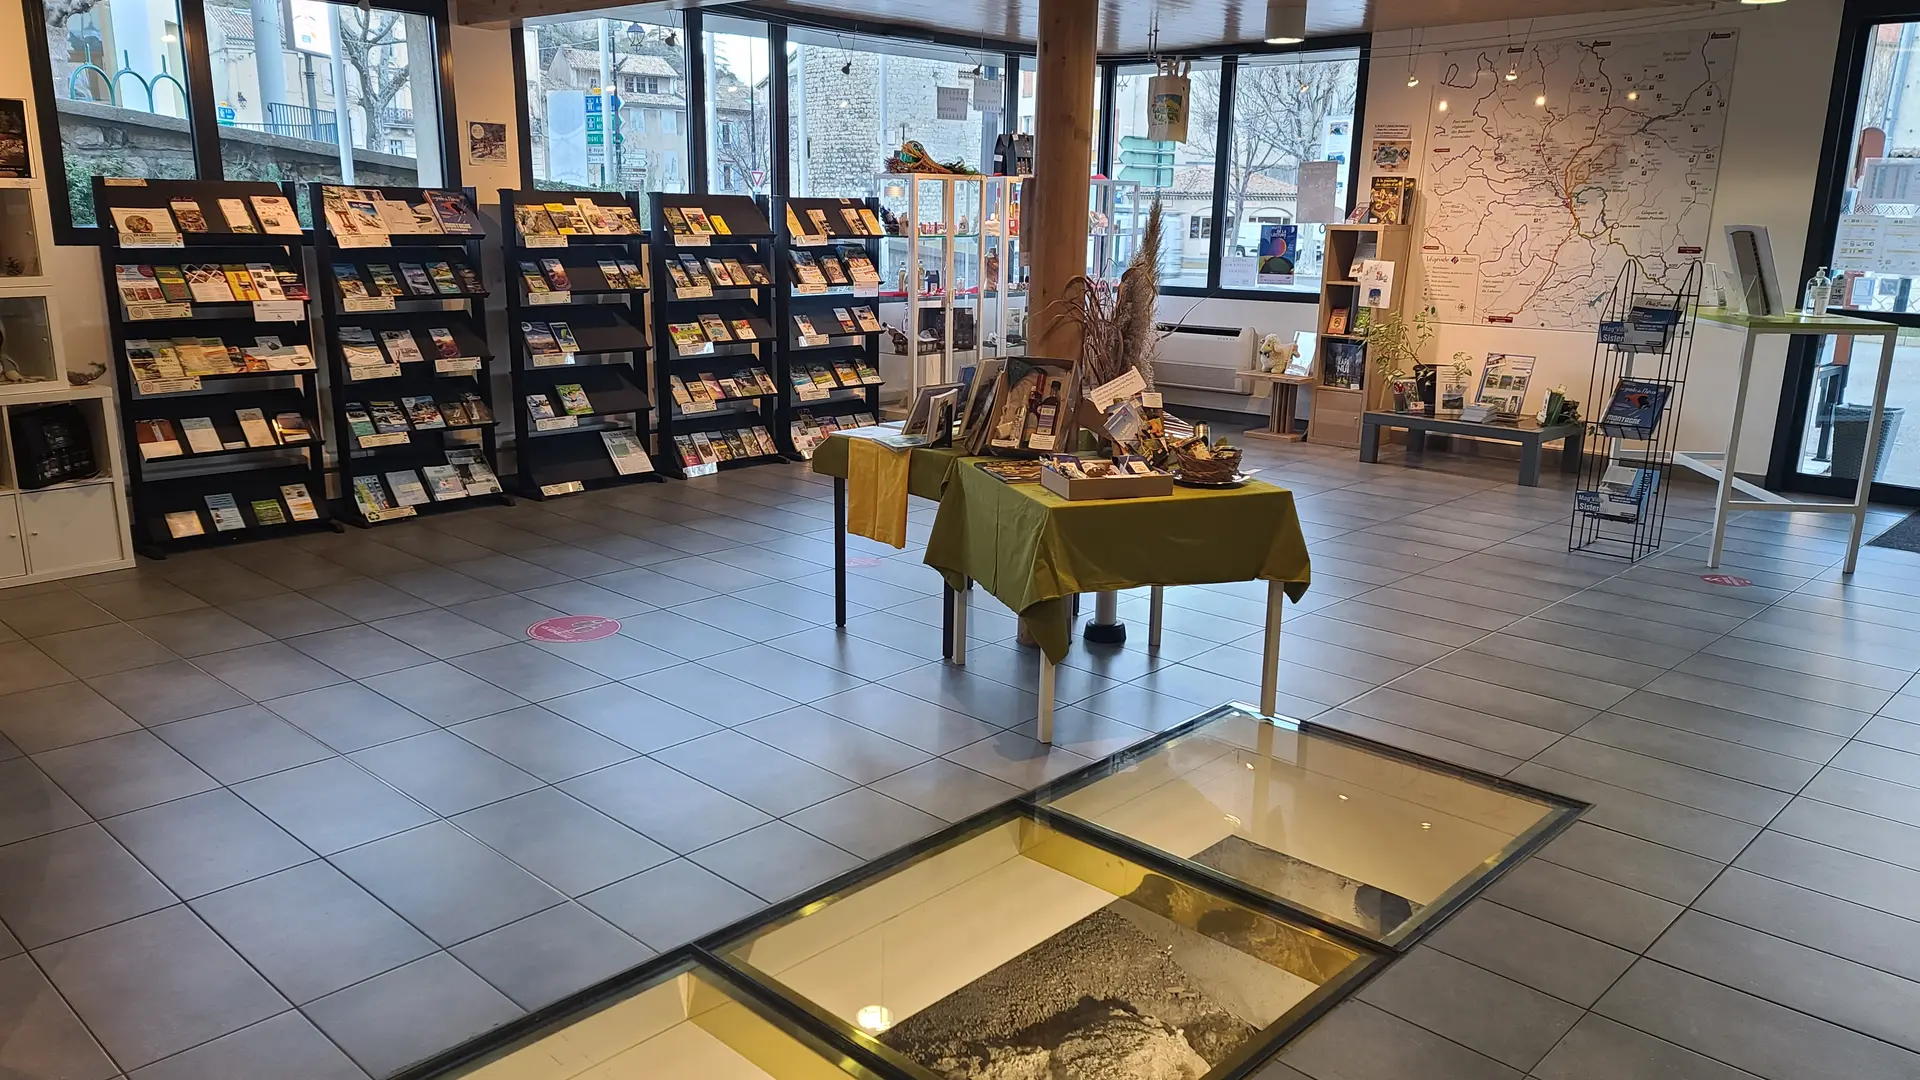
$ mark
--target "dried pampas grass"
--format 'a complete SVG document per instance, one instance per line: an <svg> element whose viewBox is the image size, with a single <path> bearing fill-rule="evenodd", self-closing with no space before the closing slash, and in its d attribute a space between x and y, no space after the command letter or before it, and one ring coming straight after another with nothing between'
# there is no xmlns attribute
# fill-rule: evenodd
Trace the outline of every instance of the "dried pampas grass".
<svg viewBox="0 0 1920 1080"><path fill-rule="evenodd" d="M1154 367L1159 339L1155 321L1159 281L1158 262L1163 234L1163 211L1157 199L1150 209L1139 248L1115 286L1083 274L1070 280L1065 298L1057 302L1063 315L1079 326L1083 339L1079 385L1091 387L1118 377L1130 367L1137 367L1149 388L1155 385Z"/></svg>

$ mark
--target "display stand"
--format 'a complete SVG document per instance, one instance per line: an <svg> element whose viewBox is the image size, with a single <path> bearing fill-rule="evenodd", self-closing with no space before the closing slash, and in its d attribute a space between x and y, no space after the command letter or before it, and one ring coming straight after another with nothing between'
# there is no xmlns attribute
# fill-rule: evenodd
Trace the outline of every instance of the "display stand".
<svg viewBox="0 0 1920 1080"><path fill-rule="evenodd" d="M760 204L746 196L651 193L653 327L660 342L654 365L660 439L660 468L682 478L785 459L773 432L781 430L781 389L774 381L778 364L774 268L778 254L773 233ZM746 283L733 283L736 267L750 274Z"/></svg>
<svg viewBox="0 0 1920 1080"><path fill-rule="evenodd" d="M326 500L317 364L311 333L302 234L265 232L255 211L255 196L292 202L293 188L272 183L182 180L125 181L95 176L93 198L100 222L100 256L129 480L134 545L141 554L161 559L170 551L333 527ZM166 228L121 234L115 211L134 229L136 218L167 216Z"/></svg>
<svg viewBox="0 0 1920 1080"><path fill-rule="evenodd" d="M1382 380L1370 378L1368 350L1360 331L1365 296L1355 273L1358 259L1368 258L1392 262L1397 292L1407 287L1411 234L1408 226L1371 224L1327 224L1323 276L1317 319L1319 380L1313 385L1308 441L1358 449L1364 412L1384 407L1392 390ZM1346 324L1338 333L1329 329L1343 310ZM1400 298L1397 294L1387 307L1398 308Z"/></svg>
<svg viewBox="0 0 1920 1080"><path fill-rule="evenodd" d="M1288 375L1283 372L1241 372L1240 377L1269 383L1269 422L1266 428L1247 429L1242 433L1247 438L1280 442L1299 442L1306 438L1305 434L1294 429L1295 419L1298 409L1298 396L1301 386L1312 386L1313 376Z"/></svg>
<svg viewBox="0 0 1920 1080"><path fill-rule="evenodd" d="M645 449L651 441L653 402L648 391L647 358L650 348L645 315L647 253L644 234L587 235L549 231L548 205L576 208L581 199L597 207L625 207L638 229L641 211L634 193L499 190L519 491L530 497L544 499L622 483L663 480ZM520 220L537 210L538 234L528 235ZM532 416L532 402L543 402L548 416Z"/></svg>
<svg viewBox="0 0 1920 1080"><path fill-rule="evenodd" d="M476 216L463 232L385 232L344 237L323 212L332 184L310 184L321 310L326 326L339 517L360 527L488 503L512 504L497 480L496 421L487 372L493 355L487 339L483 299L488 295L480 277L484 228ZM352 187L340 190L417 208L444 189ZM375 344L349 354L342 335L364 332ZM472 188L443 190L464 198L468 211L477 208ZM391 420L395 406L404 414L395 422ZM355 358L385 363L356 364Z"/></svg>
<svg viewBox="0 0 1920 1080"><path fill-rule="evenodd" d="M1725 453L1681 452L1674 454L1674 463L1709 477L1718 484L1714 525L1707 566L1719 567L1728 515L1734 512L1795 512L1849 515L1853 519L1842 573L1851 574L1855 570L1873 483L1881 462L1881 435L1899 325L1840 315L1805 317L1798 315L1754 316L1717 309L1699 309L1696 317L1702 322L1742 331L1743 340L1733 416ZM1843 336L1853 338L1878 338L1882 344L1873 397L1852 501L1842 503L1792 500L1738 478L1735 459L1743 425L1756 344L1761 336L1789 336ZM1839 470L1853 464L1836 461L1833 466L1836 477L1846 475ZM1749 499L1735 499L1735 491L1748 495Z"/></svg>
<svg viewBox="0 0 1920 1080"><path fill-rule="evenodd" d="M787 216L774 271L777 284L777 325L781 327L777 379L783 395L781 435L789 452L808 459L820 441L833 430L877 423L881 402L879 296L880 236L870 232L859 210L877 216L877 199L785 199ZM817 264L829 259L837 260L846 282L801 280L795 253L803 253ZM856 280L858 258L874 270L869 281ZM862 314L869 318L866 326L859 325Z"/></svg>
<svg viewBox="0 0 1920 1080"><path fill-rule="evenodd" d="M889 230L879 264L892 355L909 357L906 401L910 403L921 387L954 381L960 369L972 365L981 355L1020 355L1027 343L1022 319L1012 318L1015 301L1024 305L1026 289L1012 270L1018 263L1020 177L928 174L882 174L876 181L881 209Z"/></svg>
<svg viewBox="0 0 1920 1080"><path fill-rule="evenodd" d="M1677 292L1645 277L1633 261L1624 266L1606 303L1587 398L1582 405L1589 445L1602 452L1583 456L1570 529L1569 549L1636 561L1659 550L1676 452L1674 448L1694 335L1692 312L1699 300L1702 270L1697 260L1690 265ZM1626 426L1610 408L1617 395L1642 391L1660 404L1639 415L1643 422Z"/></svg>

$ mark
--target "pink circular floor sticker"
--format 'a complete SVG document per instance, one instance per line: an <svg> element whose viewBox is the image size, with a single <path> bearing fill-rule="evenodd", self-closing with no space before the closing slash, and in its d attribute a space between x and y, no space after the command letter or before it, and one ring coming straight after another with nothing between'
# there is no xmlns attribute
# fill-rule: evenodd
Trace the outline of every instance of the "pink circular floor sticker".
<svg viewBox="0 0 1920 1080"><path fill-rule="evenodd" d="M526 636L532 640L556 643L575 643L603 639L618 632L622 624L616 619L592 615L572 615L547 619L530 625L526 631Z"/></svg>
<svg viewBox="0 0 1920 1080"><path fill-rule="evenodd" d="M1724 574L1707 574L1701 576L1701 580L1709 584L1732 587L1747 587L1753 584L1751 580L1739 576Z"/></svg>

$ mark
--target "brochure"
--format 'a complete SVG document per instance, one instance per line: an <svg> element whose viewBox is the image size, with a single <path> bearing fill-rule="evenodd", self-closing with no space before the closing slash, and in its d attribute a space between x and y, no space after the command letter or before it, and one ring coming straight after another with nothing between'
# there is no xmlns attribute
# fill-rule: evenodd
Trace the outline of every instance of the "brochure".
<svg viewBox="0 0 1920 1080"><path fill-rule="evenodd" d="M236 410L236 416L248 446L252 448L272 447L279 444L261 409L255 408L244 408Z"/></svg>
<svg viewBox="0 0 1920 1080"><path fill-rule="evenodd" d="M195 199L183 198L170 199L170 209L174 220L182 232L191 233L208 233L210 227L208 221Z"/></svg>
<svg viewBox="0 0 1920 1080"><path fill-rule="evenodd" d="M526 401L529 418L537 420L552 419L557 415L550 400L545 393L534 393L526 395Z"/></svg>
<svg viewBox="0 0 1920 1080"><path fill-rule="evenodd" d="M711 341L718 343L731 342L732 336L729 331L725 320L718 315L704 314L698 317L700 324L707 338Z"/></svg>
<svg viewBox="0 0 1920 1080"><path fill-rule="evenodd" d="M171 422L167 418L136 421L136 436L142 460L151 461L181 456L183 452Z"/></svg>
<svg viewBox="0 0 1920 1080"><path fill-rule="evenodd" d="M459 469L452 465L429 465L422 468L422 472L434 501L445 501L466 497L468 493Z"/></svg>
<svg viewBox="0 0 1920 1080"><path fill-rule="evenodd" d="M549 326L550 331L560 352L567 354L577 353L580 349L579 344L569 324L565 322L551 322Z"/></svg>
<svg viewBox="0 0 1920 1080"><path fill-rule="evenodd" d="M654 472L652 463L644 448L631 433L624 431L604 431L602 437L615 468L620 475L633 475Z"/></svg>
<svg viewBox="0 0 1920 1080"><path fill-rule="evenodd" d="M246 526L245 520L238 509L234 496L230 493L206 494L205 501L217 531L232 531L243 530Z"/></svg>
<svg viewBox="0 0 1920 1080"><path fill-rule="evenodd" d="M280 487L281 494L292 520L317 520L317 513L305 484L291 484Z"/></svg>
<svg viewBox="0 0 1920 1080"><path fill-rule="evenodd" d="M584 388L579 384L556 384L555 391L559 396L561 409L566 415L590 415L595 410Z"/></svg>
<svg viewBox="0 0 1920 1080"><path fill-rule="evenodd" d="M1598 425L1600 431L1608 436L1641 441L1649 440L1657 428L1673 389L1670 383L1631 379L1620 379L1610 402Z"/></svg>
<svg viewBox="0 0 1920 1080"><path fill-rule="evenodd" d="M237 234L257 234L259 231L247 209L245 201L238 198L221 198L216 201L230 232Z"/></svg>
<svg viewBox="0 0 1920 1080"><path fill-rule="evenodd" d="M428 502L429 498L417 472L411 468L386 472L385 477L397 503L402 506L417 506Z"/></svg>
<svg viewBox="0 0 1920 1080"><path fill-rule="evenodd" d="M354 504L364 517L372 517L385 510L391 509L392 505L378 476L364 475L354 477L352 483Z"/></svg>
<svg viewBox="0 0 1920 1080"><path fill-rule="evenodd" d="M188 446L196 454L216 453L224 450L224 443L218 434L210 417L182 418L180 425Z"/></svg>
<svg viewBox="0 0 1920 1080"><path fill-rule="evenodd" d="M457 191L431 190L426 192L427 202L433 216L445 233L453 235L479 235L482 231L481 221L468 203L464 193Z"/></svg>
<svg viewBox="0 0 1920 1080"><path fill-rule="evenodd" d="M139 208L113 207L111 213L120 246L124 248L141 247L182 247L181 234L168 210L164 208Z"/></svg>
<svg viewBox="0 0 1920 1080"><path fill-rule="evenodd" d="M198 512L189 510L166 513L165 520L171 538L182 539L204 535L204 526Z"/></svg>
<svg viewBox="0 0 1920 1080"><path fill-rule="evenodd" d="M429 395L403 396L400 402L413 428L419 430L444 428L448 425L433 397Z"/></svg>
<svg viewBox="0 0 1920 1080"><path fill-rule="evenodd" d="M312 435L311 429L306 418L301 413L288 411L276 413L273 419L274 433L282 444L296 444L311 441Z"/></svg>
<svg viewBox="0 0 1920 1080"><path fill-rule="evenodd" d="M254 195L250 197L254 211L264 232L273 235L299 235L302 231L297 215L290 201L283 196Z"/></svg>

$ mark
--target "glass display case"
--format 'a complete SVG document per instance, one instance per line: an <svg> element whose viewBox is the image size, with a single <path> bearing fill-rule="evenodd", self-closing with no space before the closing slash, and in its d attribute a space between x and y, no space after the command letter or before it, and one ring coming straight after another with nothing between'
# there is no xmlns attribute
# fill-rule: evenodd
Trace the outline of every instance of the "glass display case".
<svg viewBox="0 0 1920 1080"><path fill-rule="evenodd" d="M569 1016L463 1066L433 1075L487 1080L882 1080L879 1076L766 1008L720 973L696 961L684 961L606 1001L591 1012Z"/></svg>
<svg viewBox="0 0 1920 1080"><path fill-rule="evenodd" d="M998 355L1007 340L1006 317L1010 298L1009 273L1017 259L1017 177L925 174L881 174L875 185L886 233L880 248L881 316L889 329L883 361L896 357L907 366L899 381L907 386L909 402L921 386L948 382L982 355ZM883 372L891 384L897 376Z"/></svg>
<svg viewBox="0 0 1920 1080"><path fill-rule="evenodd" d="M1157 1075L1212 1078L1257 1058L1380 959L1368 947L1251 907L1164 874L1113 849L1089 843L1024 810L1009 807L944 843L834 895L714 947L721 962L774 989L873 1053L890 1069L921 1080L1024 1076L1132 1077L1144 1059L1167 1064Z"/></svg>
<svg viewBox="0 0 1920 1080"><path fill-rule="evenodd" d="M1043 806L1183 861L1199 873L1225 879L1335 922L1378 942L1396 945L1574 813L1571 805L1470 776L1310 725L1302 729L1226 706L1184 733L1131 760L1125 756L1081 785L1043 801Z"/></svg>
<svg viewBox="0 0 1920 1080"><path fill-rule="evenodd" d="M1149 190L1143 198L1139 181L1117 180L1096 176L1090 181L1087 274L1090 278L1115 285L1139 248L1155 193Z"/></svg>

